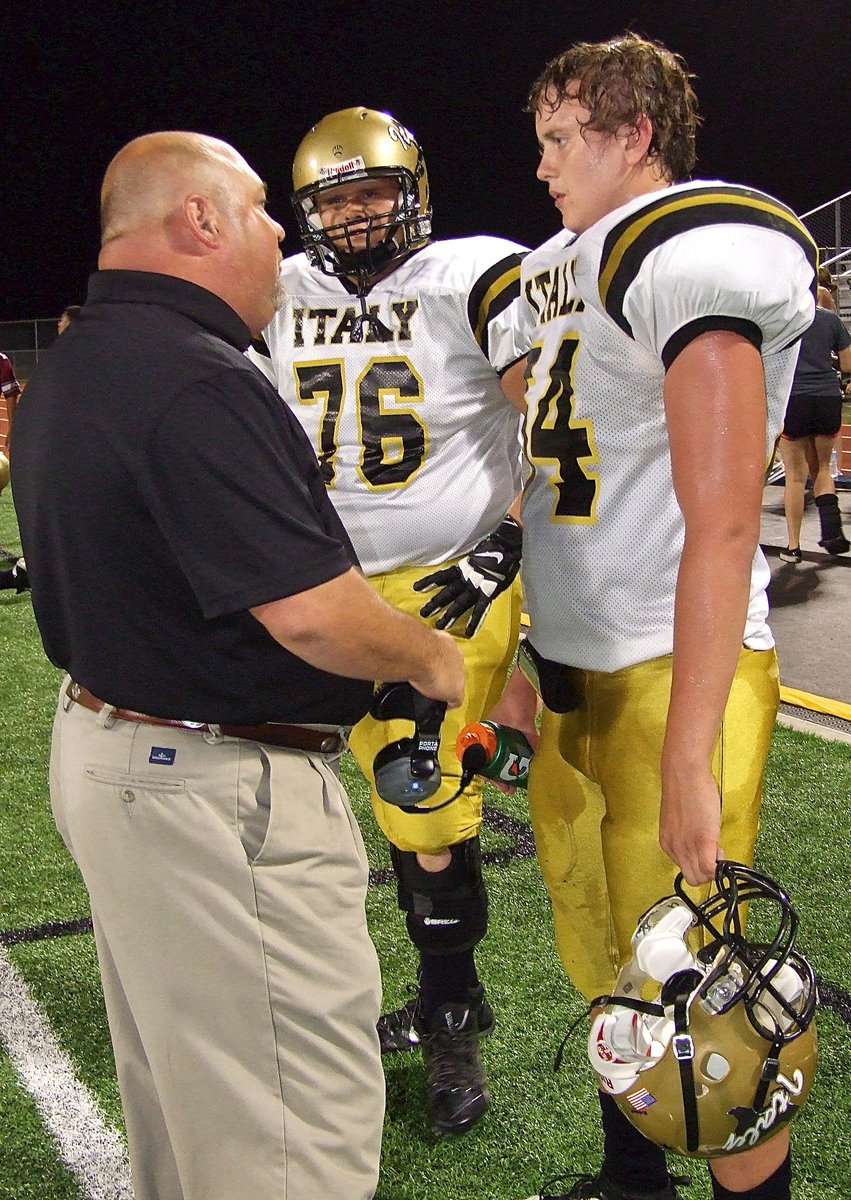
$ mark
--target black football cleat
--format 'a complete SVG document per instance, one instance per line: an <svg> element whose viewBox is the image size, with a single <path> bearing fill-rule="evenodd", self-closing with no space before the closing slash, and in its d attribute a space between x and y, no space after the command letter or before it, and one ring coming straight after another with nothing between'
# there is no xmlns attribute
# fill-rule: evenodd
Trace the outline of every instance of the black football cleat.
<svg viewBox="0 0 851 1200"><path fill-rule="evenodd" d="M420 1035L416 1027L419 1003L419 991L413 984L409 984L409 990L413 993L410 999L399 1008L382 1015L377 1022L377 1028L382 1054L411 1050L420 1043ZM480 1037L488 1036L495 1028L495 1019L493 1011L487 999L483 985L479 984L468 991L468 1003L475 1013Z"/></svg>
<svg viewBox="0 0 851 1200"><path fill-rule="evenodd" d="M526 1200L677 1200L678 1196L677 1186L688 1186L691 1182L691 1176L670 1176L664 1187L648 1191L640 1191L626 1190L621 1186L605 1178L601 1172L595 1175L585 1174L576 1174L557 1177L547 1182L539 1193ZM567 1191L551 1191L555 1187L560 1188L569 1184Z"/></svg>
<svg viewBox="0 0 851 1200"><path fill-rule="evenodd" d="M432 1127L437 1134L459 1133L470 1129L486 1111L490 1097L481 1061L479 1043L480 1035L475 1007L462 1004L446 1004L439 1008L429 1021L428 1030L418 1029L428 1081L428 1103Z"/></svg>
<svg viewBox="0 0 851 1200"><path fill-rule="evenodd" d="M830 555L836 556L847 553L851 548L851 544L841 532L838 536L825 538L819 541L819 545L823 547Z"/></svg>

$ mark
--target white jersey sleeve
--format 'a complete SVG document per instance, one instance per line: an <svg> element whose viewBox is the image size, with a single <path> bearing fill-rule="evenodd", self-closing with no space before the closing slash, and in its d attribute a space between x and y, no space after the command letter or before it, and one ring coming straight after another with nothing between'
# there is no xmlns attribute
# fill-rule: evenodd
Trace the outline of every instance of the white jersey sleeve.
<svg viewBox="0 0 851 1200"><path fill-rule="evenodd" d="M607 312L634 340L660 358L666 367L689 340L706 329L728 327L751 339L764 355L772 355L800 337L813 319L813 246L811 236L789 209L766 194L722 183L704 183L671 190L662 201L648 205L615 225L604 240L599 267L599 291Z"/></svg>
<svg viewBox="0 0 851 1200"><path fill-rule="evenodd" d="M800 250L789 238L769 229L713 227L694 230L668 242L649 255L624 297L623 312L636 341L658 355L667 366L689 339L706 328L731 328L750 338L767 355L773 354L801 335L812 321L813 305L808 290L812 270Z"/></svg>
<svg viewBox="0 0 851 1200"><path fill-rule="evenodd" d="M464 554L498 525L521 484L520 417L502 392L499 375L526 354L518 319L520 263L525 248L501 238L478 237L434 242L409 257L370 288L363 300L390 336L366 324L362 342L351 339L362 306L348 281L326 276L310 266L304 254L285 260L281 268L287 300L264 334L271 356L271 377L313 442L331 498L349 533L366 574L373 575L406 566L434 566Z"/></svg>
<svg viewBox="0 0 851 1200"><path fill-rule="evenodd" d="M274 364L268 354L261 353L257 346L253 344L248 347L245 353L248 358L265 376L277 390L278 385L277 374Z"/></svg>

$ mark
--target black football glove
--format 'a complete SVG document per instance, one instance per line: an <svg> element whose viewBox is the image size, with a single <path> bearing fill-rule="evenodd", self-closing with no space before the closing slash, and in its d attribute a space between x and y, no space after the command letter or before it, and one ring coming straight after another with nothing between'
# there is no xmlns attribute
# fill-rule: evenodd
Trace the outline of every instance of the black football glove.
<svg viewBox="0 0 851 1200"><path fill-rule="evenodd" d="M495 531L476 545L470 553L453 566L436 571L416 581L413 585L414 590L419 591L435 588L442 589L424 604L420 611L421 616L428 617L441 609L445 610L435 623L437 628L444 629L450 626L468 610L472 610L465 631L466 638L473 636L493 599L511 585L520 567L522 543L522 529L512 517L506 516Z"/></svg>

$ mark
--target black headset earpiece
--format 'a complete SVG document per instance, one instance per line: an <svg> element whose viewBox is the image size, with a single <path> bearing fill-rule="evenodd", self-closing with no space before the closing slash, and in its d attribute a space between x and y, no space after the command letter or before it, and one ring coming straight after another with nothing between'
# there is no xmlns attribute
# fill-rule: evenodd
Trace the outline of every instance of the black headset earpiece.
<svg viewBox="0 0 851 1200"><path fill-rule="evenodd" d="M438 758L441 724L446 708L445 703L428 699L417 692L407 683L382 684L375 695L369 712L378 720L411 719L415 726L414 738L406 737L395 741L382 748L375 757L373 767L376 790L383 800L413 812L429 812L440 806L420 808L418 802L430 798L440 786L441 776Z"/></svg>
<svg viewBox="0 0 851 1200"><path fill-rule="evenodd" d="M370 713L376 720L387 721L395 719L416 720L414 709L414 690L408 682L391 682L381 684L374 693L370 706Z"/></svg>

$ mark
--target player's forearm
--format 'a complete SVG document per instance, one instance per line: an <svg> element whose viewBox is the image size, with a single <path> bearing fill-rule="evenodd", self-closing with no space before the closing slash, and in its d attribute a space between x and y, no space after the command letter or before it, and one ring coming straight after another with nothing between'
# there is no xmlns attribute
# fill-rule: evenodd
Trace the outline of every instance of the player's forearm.
<svg viewBox="0 0 851 1200"><path fill-rule="evenodd" d="M741 647L747 612L753 556L758 545L766 442L766 402L763 365L758 349L737 334L721 330L704 333L686 346L667 371L665 383L665 403L674 487L685 524L685 541L678 574L675 605L673 681L665 751L693 764L709 764ZM701 396L701 420L696 419L694 397Z"/></svg>
<svg viewBox="0 0 851 1200"><path fill-rule="evenodd" d="M314 667L348 677L375 680L407 680L426 695L447 701L452 707L461 701L463 690L463 668L459 652L452 639L386 603L357 570L352 570L312 589L250 610L279 643Z"/></svg>
<svg viewBox="0 0 851 1200"><path fill-rule="evenodd" d="M685 764L707 767L712 755L742 645L750 591L751 568L758 535L751 522L743 521L728 529L686 538L679 571L675 608L672 688L665 743L665 758L673 756Z"/></svg>
<svg viewBox="0 0 851 1200"><path fill-rule="evenodd" d="M536 724L536 718L540 704L538 696L533 686L525 677L516 662L503 691L494 708L484 715L490 720L519 729L526 736L533 748L537 747L539 736Z"/></svg>

